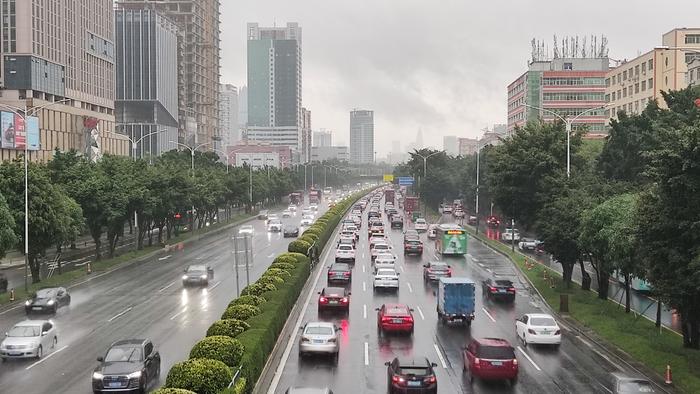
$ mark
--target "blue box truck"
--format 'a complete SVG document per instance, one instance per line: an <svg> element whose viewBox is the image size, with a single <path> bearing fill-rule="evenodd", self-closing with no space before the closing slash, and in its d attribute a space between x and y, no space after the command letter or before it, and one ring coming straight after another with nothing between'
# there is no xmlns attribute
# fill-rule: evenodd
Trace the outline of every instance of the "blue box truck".
<svg viewBox="0 0 700 394"><path fill-rule="evenodd" d="M454 278L440 278L438 283L436 295L437 299L437 312L439 320L442 324L453 323L460 323L469 326L474 318L475 302L475 282L468 278L452 277Z"/></svg>

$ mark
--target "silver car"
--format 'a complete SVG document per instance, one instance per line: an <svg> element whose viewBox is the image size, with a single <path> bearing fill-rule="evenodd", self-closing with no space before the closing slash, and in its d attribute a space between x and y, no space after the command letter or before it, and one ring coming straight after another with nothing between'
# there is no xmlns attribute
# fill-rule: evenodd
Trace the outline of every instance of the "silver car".
<svg viewBox="0 0 700 394"><path fill-rule="evenodd" d="M3 362L11 358L35 358L40 359L43 355L56 347L57 343L57 330L55 324L49 320L27 320L16 324L10 331L6 333L6 337L0 344L0 356Z"/></svg>
<svg viewBox="0 0 700 394"><path fill-rule="evenodd" d="M326 322L309 322L303 327L299 343L299 356L301 357L306 354L326 354L334 356L337 361L339 351L338 334L339 328L332 323Z"/></svg>

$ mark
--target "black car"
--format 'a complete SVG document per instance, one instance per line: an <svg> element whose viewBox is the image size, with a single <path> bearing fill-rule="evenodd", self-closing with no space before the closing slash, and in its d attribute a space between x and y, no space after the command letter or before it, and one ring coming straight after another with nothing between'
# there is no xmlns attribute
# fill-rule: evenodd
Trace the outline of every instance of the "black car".
<svg viewBox="0 0 700 394"><path fill-rule="evenodd" d="M348 264L342 263L334 263L329 267L327 279L328 283L335 282L342 282L347 283L351 282L352 278L352 272L351 268Z"/></svg>
<svg viewBox="0 0 700 394"><path fill-rule="evenodd" d="M400 215L396 214L398 215L392 215L391 220L391 228L394 229L402 229L403 227L403 219Z"/></svg>
<svg viewBox="0 0 700 394"><path fill-rule="evenodd" d="M291 237L298 237L299 235L299 226L288 225L284 227L283 232L283 236L284 238Z"/></svg>
<svg viewBox="0 0 700 394"><path fill-rule="evenodd" d="M25 302L25 310L27 314L34 313L56 313L59 307L69 305L71 300L71 297L68 291L62 287L58 287L54 288L47 288L41 289L32 295L32 298Z"/></svg>
<svg viewBox="0 0 700 394"><path fill-rule="evenodd" d="M513 302L515 298L516 292L512 281L508 280L493 280L489 278L482 282L483 294L486 297L497 300L501 300L509 302Z"/></svg>
<svg viewBox="0 0 700 394"><path fill-rule="evenodd" d="M156 383L159 377L161 360L160 355L150 340L146 339L130 339L118 341L112 344L104 357L98 357L97 361L101 363L94 371L92 375L92 388L94 393L127 392L147 393L151 383Z"/></svg>
<svg viewBox="0 0 700 394"><path fill-rule="evenodd" d="M184 274L182 278L183 286L193 285L204 286L208 286L209 279L213 279L214 275L213 268L207 266L202 264L197 265L190 265L184 270Z"/></svg>
<svg viewBox="0 0 700 394"><path fill-rule="evenodd" d="M387 367L387 390L389 394L400 393L408 393L437 394L437 379L433 368L438 366L436 363L431 363L427 358L407 359L394 358L393 361L384 363Z"/></svg>
<svg viewBox="0 0 700 394"><path fill-rule="evenodd" d="M322 291L318 292L319 296L318 305L318 312L321 312L325 310L340 310L349 311L350 297L351 292L347 289L342 287L327 287L322 289Z"/></svg>

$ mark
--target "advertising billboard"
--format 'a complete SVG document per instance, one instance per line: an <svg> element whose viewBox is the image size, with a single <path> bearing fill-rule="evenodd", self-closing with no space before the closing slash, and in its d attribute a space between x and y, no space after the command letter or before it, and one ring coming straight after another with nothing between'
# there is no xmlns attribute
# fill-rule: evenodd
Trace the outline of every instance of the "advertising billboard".
<svg viewBox="0 0 700 394"><path fill-rule="evenodd" d="M26 146L26 135L25 124L24 120L21 116L14 114L15 134L15 149L24 150Z"/></svg>
<svg viewBox="0 0 700 394"><path fill-rule="evenodd" d="M15 143L14 114L9 112L0 112L0 132L1 136L0 141L0 146L4 149L14 149Z"/></svg>
<svg viewBox="0 0 700 394"><path fill-rule="evenodd" d="M40 143L39 122L38 117L27 117L25 126L27 139L27 149L35 151L39 150L41 145Z"/></svg>
<svg viewBox="0 0 700 394"><path fill-rule="evenodd" d="M383 177L383 181L386 182L392 182L394 181L394 177L393 174L384 174Z"/></svg>

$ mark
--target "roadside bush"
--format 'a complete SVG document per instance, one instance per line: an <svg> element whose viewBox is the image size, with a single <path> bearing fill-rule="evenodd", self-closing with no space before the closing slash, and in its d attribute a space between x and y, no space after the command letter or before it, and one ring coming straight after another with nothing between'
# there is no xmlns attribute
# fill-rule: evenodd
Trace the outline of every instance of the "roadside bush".
<svg viewBox="0 0 700 394"><path fill-rule="evenodd" d="M175 364L171 367L166 380L166 387L173 388L179 388L189 390L199 394L217 394L222 390L227 387L232 378L232 370L221 361L208 359L190 359Z"/></svg>
<svg viewBox="0 0 700 394"><path fill-rule="evenodd" d="M215 322L211 325L207 331L206 335L207 337L216 336L227 336L233 338L239 335L246 330L250 328L250 325L246 322L241 320L235 319L223 319Z"/></svg>
<svg viewBox="0 0 700 394"><path fill-rule="evenodd" d="M306 236L306 235L318 237L321 232L321 231L318 227L314 227L312 226L302 233L302 236Z"/></svg>
<svg viewBox="0 0 700 394"><path fill-rule="evenodd" d="M244 305L242 304L249 305L258 306L268 301L264 297L252 295L243 295L230 302L228 306L237 305Z"/></svg>
<svg viewBox="0 0 700 394"><path fill-rule="evenodd" d="M299 240L296 240L289 243L288 250L290 252L294 252L304 254L306 254L311 245L307 242Z"/></svg>
<svg viewBox="0 0 700 394"><path fill-rule="evenodd" d="M274 263L269 266L268 271L272 269L277 269L289 272L293 270L295 268L295 264L276 262L278 263Z"/></svg>
<svg viewBox="0 0 700 394"><path fill-rule="evenodd" d="M267 292L276 290L275 286L271 284L254 283L245 287L241 292L242 295L253 295L260 296Z"/></svg>
<svg viewBox="0 0 700 394"><path fill-rule="evenodd" d="M302 236L298 238L298 240L306 242L310 245L313 245L315 241L311 236L303 235Z"/></svg>
<svg viewBox="0 0 700 394"><path fill-rule="evenodd" d="M227 388L220 393L218 394L245 394L246 392L246 379L242 377L239 377L233 387L229 388Z"/></svg>
<svg viewBox="0 0 700 394"><path fill-rule="evenodd" d="M152 392L152 394L198 394L194 392L189 390L177 388L172 388L162 387Z"/></svg>
<svg viewBox="0 0 700 394"><path fill-rule="evenodd" d="M274 260L274 263L285 263L294 265L298 264L298 260L295 256L290 253L284 253L280 255Z"/></svg>
<svg viewBox="0 0 700 394"><path fill-rule="evenodd" d="M279 286L284 284L285 280L279 276L277 276L273 274L265 274L259 278L256 282L256 283L263 284L271 284L278 288Z"/></svg>
<svg viewBox="0 0 700 394"><path fill-rule="evenodd" d="M287 278L291 277L291 271L295 268L293 267L287 269L283 269L271 267L269 267L263 274L263 276L269 275L273 275L285 278L286 277Z"/></svg>
<svg viewBox="0 0 700 394"><path fill-rule="evenodd" d="M222 320L229 319L235 319L244 321L256 315L260 314L260 310L257 306L245 305L235 305L228 307L222 316Z"/></svg>
<svg viewBox="0 0 700 394"><path fill-rule="evenodd" d="M233 367L239 364L244 350L243 345L237 340L228 336L208 336L196 343L190 353L190 358L219 360L228 366Z"/></svg>

